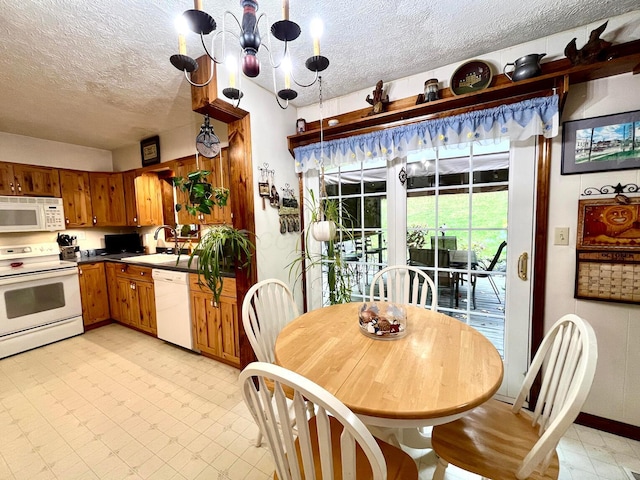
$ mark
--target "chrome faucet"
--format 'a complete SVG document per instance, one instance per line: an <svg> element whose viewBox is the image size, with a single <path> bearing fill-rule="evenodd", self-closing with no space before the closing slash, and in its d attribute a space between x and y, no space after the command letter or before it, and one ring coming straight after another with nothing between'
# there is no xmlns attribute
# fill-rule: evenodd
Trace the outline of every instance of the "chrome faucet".
<svg viewBox="0 0 640 480"><path fill-rule="evenodd" d="M164 229L169 229L172 234L173 232L174 240L174 254L179 254L178 245L178 236L176 230L176 229L169 225L160 225L155 231L154 235L154 239L157 240L158 238L159 232Z"/></svg>

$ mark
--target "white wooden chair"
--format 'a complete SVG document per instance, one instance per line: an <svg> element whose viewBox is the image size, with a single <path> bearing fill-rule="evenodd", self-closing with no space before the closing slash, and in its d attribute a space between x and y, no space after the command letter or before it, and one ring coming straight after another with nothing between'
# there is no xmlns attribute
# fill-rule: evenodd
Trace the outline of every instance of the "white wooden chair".
<svg viewBox="0 0 640 480"><path fill-rule="evenodd" d="M297 480L306 478L327 479L342 478L370 480L399 479L407 480L418 479L417 465L410 456L397 447L375 439L358 417L336 398L320 386L296 373L276 365L260 362L255 362L248 365L240 374L240 383L244 400L263 433L274 460L276 468L276 478ZM277 418L286 415L288 409L287 398L290 394L284 391L293 392L292 396L297 425L297 437L292 429L278 428ZM308 420L305 403L307 399L316 405L316 415Z"/></svg>
<svg viewBox="0 0 640 480"><path fill-rule="evenodd" d="M428 307L432 310L436 310L437 300L437 293L434 282L424 271L412 266L401 265L399 266L389 266L381 270L374 275L370 288L370 301L375 301L374 294L377 288L379 300L384 301L402 304L408 304L427 308L428 292L431 292L431 303Z"/></svg>
<svg viewBox="0 0 640 480"><path fill-rule="evenodd" d="M242 307L242 318L244 330L258 360L262 362L274 363L275 359L274 354L275 341L282 328L299 315L297 306L289 287L283 282L277 279L268 279L257 283L250 288L245 296ZM260 446L262 442L262 434L259 430L255 442L255 446ZM313 406L309 404L310 414L313 414ZM294 422L289 415L290 422Z"/></svg>
<svg viewBox="0 0 640 480"><path fill-rule="evenodd" d="M268 279L257 283L250 288L245 296L242 307L242 319L245 332L258 360L262 362L274 363L274 351L275 341L281 329L300 314L289 287L285 283L277 279Z"/></svg>
<svg viewBox="0 0 640 480"><path fill-rule="evenodd" d="M496 480L507 479L558 479L559 465L556 447L560 439L578 415L591 387L597 363L597 341L593 329L586 321L575 315L569 313L555 323L545 337L526 375L519 394L513 406L492 399L456 421L433 427L432 446L439 459L433 480L442 480L448 463L482 476ZM532 413L526 412L522 408L535 378L542 368L542 383L535 409Z"/></svg>

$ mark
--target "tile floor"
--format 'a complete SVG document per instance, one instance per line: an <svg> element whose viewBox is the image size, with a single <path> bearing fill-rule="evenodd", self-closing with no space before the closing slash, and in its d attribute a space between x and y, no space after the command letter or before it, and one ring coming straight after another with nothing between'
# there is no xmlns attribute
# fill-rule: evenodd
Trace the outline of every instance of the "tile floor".
<svg viewBox="0 0 640 480"><path fill-rule="evenodd" d="M0 480L81 479L156 479L261 480L272 478L273 464L267 449L252 446L257 429L243 404L237 384L238 370L118 325L112 324L68 340L0 360ZM562 465L560 478L569 480L614 479L628 480L623 466L640 472L640 443L576 425L567 433L559 448ZM428 451L409 451L420 465L420 480L431 479L435 466L434 453ZM447 471L447 480L479 478L451 467Z"/></svg>

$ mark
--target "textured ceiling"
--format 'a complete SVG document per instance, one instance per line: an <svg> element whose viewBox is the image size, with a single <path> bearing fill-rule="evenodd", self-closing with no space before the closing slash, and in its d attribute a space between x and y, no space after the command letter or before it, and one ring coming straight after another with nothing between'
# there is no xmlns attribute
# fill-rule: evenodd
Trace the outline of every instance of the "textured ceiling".
<svg viewBox="0 0 640 480"><path fill-rule="evenodd" d="M96 1L64 0L0 0L0 131L111 150L138 142L145 137L194 123L190 108L190 90L182 75L169 64L168 57L178 50L174 21L185 9L192 8L191 0L118 0ZM373 87L378 79L390 81L638 9L640 0L484 0L473 2L454 0L343 0L339 1L291 0L290 18L299 23L304 33L291 45L295 71L312 52L312 43L308 34L311 18L322 17L325 26L321 49L332 63L323 75L325 97L330 98ZM204 0L204 9L216 19L221 29L224 9L241 15L238 0ZM281 16L281 1L263 0L259 9L273 22ZM317 89L303 90L294 104L302 106L317 102ZM187 41L189 55L196 57L203 53L198 36L191 34ZM263 72L256 80L267 89L272 89L272 77L262 56ZM312 79L310 72L302 70L298 75L301 81Z"/></svg>

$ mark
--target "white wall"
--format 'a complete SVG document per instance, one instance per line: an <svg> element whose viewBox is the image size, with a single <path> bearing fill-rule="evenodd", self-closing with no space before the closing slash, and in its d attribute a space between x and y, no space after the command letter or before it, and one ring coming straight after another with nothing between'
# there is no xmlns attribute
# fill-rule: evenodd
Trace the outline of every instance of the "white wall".
<svg viewBox="0 0 640 480"><path fill-rule="evenodd" d="M162 163L196 154L195 141L196 137L204 120L204 116L192 111L192 122L191 124L172 130L159 133L160 143L160 159ZM136 143L130 145L124 146L113 151L113 171L126 171L142 167L141 159L140 144ZM222 146L228 146L227 125L214 119L209 119L215 133L221 141Z"/></svg>
<svg viewBox="0 0 640 480"><path fill-rule="evenodd" d="M244 93L239 107L250 112L254 198L254 204L258 275L259 281L269 278L277 278L294 287L294 279L290 279L287 266L293 259L299 234L289 233L281 235L278 210L270 206L267 199L265 209L262 208L262 200L258 193L258 183L261 177L258 168L268 164L268 169L275 170L274 181L281 199L283 195L282 189L287 183L298 194L298 181L294 169L293 158L288 150L287 136L295 134L296 110L293 106L283 111L278 105L272 93L243 78L241 87ZM296 299L301 307L301 290L299 284L293 289ZM219 78L227 78L223 67L217 65ZM218 86L220 90L226 86L223 81L219 81ZM224 98L220 91L219 97Z"/></svg>
<svg viewBox="0 0 640 480"><path fill-rule="evenodd" d="M640 170L619 171L613 174L596 174L560 176L560 163L562 139L561 134L552 141L552 172L549 227L570 226L570 246L554 246L549 237L545 328L549 327L562 314L574 312L589 320L595 328L599 343L599 363L592 391L583 410L588 413L634 425L640 426L640 407L637 402L640 390L637 374L640 370L640 350L635 344L640 337L640 307L631 305L579 300L574 299L575 257L575 233L577 222L577 207L581 192L587 187L619 183L640 183ZM579 85L571 85L562 120L583 118L640 109L640 76L628 74ZM548 53L543 62L563 58L564 47L576 36L579 48L585 43L591 30L602 24L602 20L589 25L478 57L492 64L495 72L501 72L503 65L529 53ZM385 84L391 100L404 98L422 93L424 81L430 78L439 78L441 88L450 86L449 77L462 62ZM640 10L610 19L603 38L617 44L640 38ZM322 112L323 118L369 107L365 100L375 87L372 83L371 88L342 97L326 100ZM298 116L312 122L320 117L318 104L298 109Z"/></svg>
<svg viewBox="0 0 640 480"><path fill-rule="evenodd" d="M640 394L640 383L637 376L640 371L640 353L636 344L640 336L640 306L574 299L576 233L577 229L578 201L587 187L633 183L640 184L640 170L630 170L560 176L562 139L560 135L552 141L552 174L549 223L551 233L555 227L566 226L570 227L570 243L569 247L553 245L553 237L549 236L547 262L547 288L545 316L546 326L565 313L575 313L587 319L594 327L598 340L600 353L595 381L584 409L585 412L635 425L640 425L640 408L637 399ZM626 74L583 84L572 86L563 114L563 121L593 117L640 109L640 75Z"/></svg>
<svg viewBox="0 0 640 480"><path fill-rule="evenodd" d="M27 164L91 171L113 171L112 156L110 151L58 142L13 134L0 132L0 161Z"/></svg>

